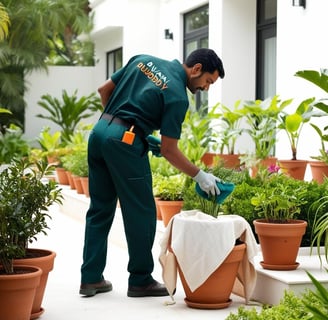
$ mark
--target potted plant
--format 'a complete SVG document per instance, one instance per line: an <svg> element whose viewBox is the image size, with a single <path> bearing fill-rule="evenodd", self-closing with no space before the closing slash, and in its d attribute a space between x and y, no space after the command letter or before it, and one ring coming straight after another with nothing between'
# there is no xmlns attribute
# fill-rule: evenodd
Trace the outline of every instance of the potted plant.
<svg viewBox="0 0 328 320"><path fill-rule="evenodd" d="M320 138L321 145L320 154L317 156L313 156L312 158L318 160L309 162L311 169L313 178L320 183L324 182L323 181L324 177L328 177L328 161L327 150L324 143L328 141L328 134L326 131L328 130L328 126L324 126L321 130L316 124L311 123L312 126L318 134ZM304 70L296 72L295 76L300 77L312 83L323 90L328 94L328 69L321 69L320 72L313 70ZM328 99L326 98L314 102L314 106L323 112L322 115L328 116L328 105L324 102Z"/></svg>
<svg viewBox="0 0 328 320"><path fill-rule="evenodd" d="M305 172L307 164L307 160L299 160L297 157L297 150L301 132L305 123L308 123L313 116L319 116L319 114L313 111L313 103L316 98L311 98L305 100L301 102L295 111L291 113L283 112L279 114L278 119L278 129L285 132L287 135L290 146L292 156L290 160L279 160L280 167L284 170L292 177L300 180L304 179ZM291 102L293 101L289 100Z"/></svg>
<svg viewBox="0 0 328 320"><path fill-rule="evenodd" d="M290 102L291 101L279 101L278 96L274 96L273 98L268 98L264 100L246 101L243 104L243 108L239 111L244 114L248 128L243 129L250 137L254 144L255 149L254 152L249 152L240 160L243 162L252 170L252 175L255 175L258 167L261 166L267 167L273 164L276 164L277 160L274 156L274 148L276 141L277 123L279 115Z"/></svg>
<svg viewBox="0 0 328 320"><path fill-rule="evenodd" d="M83 119L89 118L99 111L100 112L103 110L100 99L95 92L94 92L89 95L78 98L76 89L71 96L67 91L63 89L62 96L62 101L47 94L42 96L40 101L37 104L42 107L47 114L38 114L37 117L49 120L60 127L63 142L67 142L70 140L70 136L73 135L76 128Z"/></svg>
<svg viewBox="0 0 328 320"><path fill-rule="evenodd" d="M173 216L181 211L183 204L183 196L186 178L184 174L179 173L172 175L164 175L157 173L154 177L154 195L157 199L156 198L156 202L159 208L164 225L166 227Z"/></svg>
<svg viewBox="0 0 328 320"><path fill-rule="evenodd" d="M15 273L15 265L25 265L30 264L34 266L38 266L38 258L33 256L36 252L37 256L45 252L47 256L51 259L50 265L53 265L55 254L48 250L29 249L28 244L36 240L39 233L46 234L48 214L47 213L49 206L55 203L61 203L62 196L61 191L56 182L45 178L51 168L46 162L42 161L35 163L30 163L27 157L19 160L13 160L8 167L0 173L0 207L1 219L0 223L1 229L0 263L3 267L6 273L10 274ZM31 318L39 316L43 311L41 304L49 270L43 269L39 287L38 287L33 304ZM41 257L41 261L47 258Z"/></svg>
<svg viewBox="0 0 328 320"><path fill-rule="evenodd" d="M42 129L37 139L41 149L41 153L37 154L40 157L44 157L47 159L48 163L54 165L57 177L59 183L64 185L68 185L68 178L65 171L62 166L61 157L69 153L70 151L66 144L62 141L61 137L62 137L61 131L56 131L53 133L50 132L50 127L47 126ZM32 154L35 153L35 150L32 150Z"/></svg>
<svg viewBox="0 0 328 320"><path fill-rule="evenodd" d="M254 207L255 213L258 218L253 221L256 232L258 236L263 256L262 267L266 269L277 270L291 270L296 269L299 265L296 260L302 238L305 233L307 225L306 221L296 219L301 210L301 206L307 201L305 200L306 190L301 185L297 187L293 184L288 183L289 177L278 173L264 175L265 182L262 189L258 191L251 199L251 203Z"/></svg>
<svg viewBox="0 0 328 320"><path fill-rule="evenodd" d="M219 109L216 120L220 120L220 129L217 135L218 142L216 147L214 144L213 149L215 146L218 151L217 157L221 159L224 165L229 168L238 168L240 165L239 155L235 149L237 140L240 137L244 130L241 126L241 122L244 116L240 111L240 105L241 101L239 99L232 109L220 103L214 106Z"/></svg>
<svg viewBox="0 0 328 320"><path fill-rule="evenodd" d="M238 274L239 266L245 255L246 251L245 237L239 235L231 230L231 235L234 234L237 238L232 237L229 241L229 247L223 259L217 264L208 263L211 250L218 247L218 243L222 242L216 237L224 232L221 228L228 229L232 227L234 219L238 219L238 224L243 225L243 222L248 225L243 218L238 216L226 217L220 209L221 205L217 203L215 197L206 200L197 194L195 190L195 185L190 178L187 178L191 181L187 181L184 193L184 209L168 226L166 230L166 239L170 239L169 247L167 256L161 255L160 260L164 269L164 282L166 278L165 266L166 259L171 260L176 263L179 276L186 296L185 301L189 307L203 309L220 309L228 307L231 303L230 297ZM205 244L205 248L197 252L195 258L192 248L188 249L191 239L193 239L192 230L197 230L196 232L204 231L202 244ZM211 270L207 274L205 270L198 270L196 266L199 260L203 261L203 266L211 264ZM190 270L197 270L195 276L197 284L191 278ZM250 251L253 249L252 245L249 241L247 245ZM169 279L166 283L173 290L174 285L170 285ZM250 236L249 240L254 236L251 230L249 228ZM191 267L189 271L185 270L186 264ZM181 260L181 256L179 253L183 252L184 259ZM194 261L189 265L188 259L192 259ZM256 242L254 238L253 244L256 246ZM162 244L165 248L165 240ZM221 253L225 250L221 247ZM253 281L249 279L250 285ZM198 253L202 257L200 260Z"/></svg>

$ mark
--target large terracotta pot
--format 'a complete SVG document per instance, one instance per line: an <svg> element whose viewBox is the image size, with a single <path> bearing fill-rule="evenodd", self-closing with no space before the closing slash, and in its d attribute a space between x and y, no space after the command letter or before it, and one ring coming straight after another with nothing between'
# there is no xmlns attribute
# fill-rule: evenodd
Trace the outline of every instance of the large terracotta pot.
<svg viewBox="0 0 328 320"><path fill-rule="evenodd" d="M39 317L45 310L41 307L47 283L48 277L49 272L53 269L55 257L56 257L56 253L49 250L39 249L27 248L28 258L18 259L14 260L14 265L22 265L20 264L31 266L35 266L39 267L42 271L42 275L40 280L40 284L36 291L34 300L30 319L35 319Z"/></svg>
<svg viewBox="0 0 328 320"><path fill-rule="evenodd" d="M279 160L279 166L285 174L295 179L300 180L304 180L305 173L308 161L306 160Z"/></svg>
<svg viewBox="0 0 328 320"><path fill-rule="evenodd" d="M31 315L32 306L36 290L39 285L42 272L40 268L33 266L17 266L14 268L17 273L10 275L3 274L3 270L0 266L0 320L29 320Z"/></svg>
<svg viewBox="0 0 328 320"><path fill-rule="evenodd" d="M325 177L327 177L328 179L328 166L325 162L317 161L309 161L310 166L312 174L312 178L319 183L323 183Z"/></svg>
<svg viewBox="0 0 328 320"><path fill-rule="evenodd" d="M189 307L203 309L220 309L228 307L232 301L230 297L237 274L239 265L246 251L246 245L242 243L237 245L236 245L224 261L209 277L202 285L192 292L189 287L184 277L184 276L182 271L178 264L178 271L184 290L186 296L185 301Z"/></svg>
<svg viewBox="0 0 328 320"><path fill-rule="evenodd" d="M300 265L296 261L302 238L305 233L307 225L307 222L302 220L291 220L287 223L270 223L263 219L258 219L253 221L255 231L258 236L263 258L261 264L264 269L277 270L294 270Z"/></svg>
<svg viewBox="0 0 328 320"><path fill-rule="evenodd" d="M182 200L178 201L162 200L157 200L157 204L159 207L164 225L166 227L171 219L174 215L180 212L183 206L183 202Z"/></svg>
<svg viewBox="0 0 328 320"><path fill-rule="evenodd" d="M73 179L76 191L78 194L82 194L84 193L83 190L80 177L75 175L72 175L72 179Z"/></svg>

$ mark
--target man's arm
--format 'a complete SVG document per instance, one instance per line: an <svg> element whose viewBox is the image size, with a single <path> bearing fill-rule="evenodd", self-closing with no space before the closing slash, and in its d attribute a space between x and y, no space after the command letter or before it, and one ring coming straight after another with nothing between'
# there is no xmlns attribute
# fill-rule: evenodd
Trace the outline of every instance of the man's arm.
<svg viewBox="0 0 328 320"><path fill-rule="evenodd" d="M107 103L115 88L115 86L114 82L110 79L108 79L103 85L98 88L98 93L100 94L102 106L105 107Z"/></svg>
<svg viewBox="0 0 328 320"><path fill-rule="evenodd" d="M178 140L176 139L165 136L161 136L161 153L163 157L175 167L179 170L191 177L195 177L199 170L199 168L189 161L186 156L182 153L178 147Z"/></svg>

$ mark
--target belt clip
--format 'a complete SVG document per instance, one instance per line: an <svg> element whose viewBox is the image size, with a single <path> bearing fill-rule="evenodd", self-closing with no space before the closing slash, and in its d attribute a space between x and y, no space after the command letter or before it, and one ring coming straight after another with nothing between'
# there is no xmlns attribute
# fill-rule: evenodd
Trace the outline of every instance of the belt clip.
<svg viewBox="0 0 328 320"><path fill-rule="evenodd" d="M135 125L132 125L129 130L130 131L125 131L124 133L121 141L127 144L132 145L134 141L135 137L135 133L133 132L134 126Z"/></svg>

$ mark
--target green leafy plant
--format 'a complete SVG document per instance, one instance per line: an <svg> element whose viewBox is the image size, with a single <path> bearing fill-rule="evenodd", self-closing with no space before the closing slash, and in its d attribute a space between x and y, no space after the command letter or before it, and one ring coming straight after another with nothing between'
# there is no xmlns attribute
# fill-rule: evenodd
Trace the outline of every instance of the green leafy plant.
<svg viewBox="0 0 328 320"><path fill-rule="evenodd" d="M325 91L325 93L328 93L328 69L320 69L320 72L313 70L304 70L296 72L295 76L302 78L310 82ZM328 126L324 126L322 130L316 125L311 122L311 125L316 131L320 138L321 144L320 155L311 157L314 159L322 161L328 164L328 160L327 149L324 143L328 141ZM328 101L327 97L319 100L314 102L314 106L323 112L322 116L323 115L328 116L328 104L324 101Z"/></svg>
<svg viewBox="0 0 328 320"><path fill-rule="evenodd" d="M301 205L306 202L305 198L306 190L300 186L296 188L292 185L284 182L288 179L286 176L277 177L277 173L267 178L268 182L264 185L262 190L258 191L251 199L251 204L254 206L255 212L259 217L263 218L269 222L274 222L285 223L298 216L301 211Z"/></svg>
<svg viewBox="0 0 328 320"><path fill-rule="evenodd" d="M62 101L47 94L42 96L40 101L38 103L49 115L39 114L36 116L43 119L50 120L61 128L63 142L69 141L69 137L74 134L75 129L81 120L84 119L89 118L97 112L102 110L100 98L94 92L87 96L77 97L77 90L70 96L65 89L62 93Z"/></svg>
<svg viewBox="0 0 328 320"><path fill-rule="evenodd" d="M0 164L6 164L10 163L13 158L20 158L28 156L31 148L27 140L23 136L23 131L17 126L12 124L6 129L5 133L0 133Z"/></svg>
<svg viewBox="0 0 328 320"><path fill-rule="evenodd" d="M51 180L47 180L46 177L52 169L46 162L42 161L34 163L29 162L27 158L12 161L8 167L0 173L0 262L8 274L13 273L13 259L23 257L28 244L36 240L39 233L46 234L47 222L49 206L55 203L61 203L62 198L61 191L56 182Z"/></svg>
<svg viewBox="0 0 328 320"><path fill-rule="evenodd" d="M316 291L311 291L307 294L304 294L302 301L306 308L310 311L312 315L310 319L324 320L328 320L328 292L327 288L322 285L310 272L306 271L307 274L316 288Z"/></svg>
<svg viewBox="0 0 328 320"><path fill-rule="evenodd" d="M238 137L242 134L244 130L241 126L241 122L244 116L244 114L240 110L240 105L241 101L239 99L232 109L220 103L214 106L219 109L219 113L217 115L217 119L221 120L220 125L219 124L220 129L218 135L219 141L220 139L218 150L221 155L226 151L229 154L235 154L235 148Z"/></svg>
<svg viewBox="0 0 328 320"><path fill-rule="evenodd" d="M317 249L317 253L321 262L321 245L324 245L324 251L326 260L328 263L328 196L323 196L313 203L311 207L312 210L309 212L314 212L315 216L312 228L312 232L313 238L311 244L311 252L314 247L318 248Z"/></svg>
<svg viewBox="0 0 328 320"><path fill-rule="evenodd" d="M299 142L301 132L305 123L308 123L313 116L319 116L319 114L313 110L313 103L316 98L311 98L305 100L300 103L295 112L289 114L285 112L280 113L278 116L278 129L286 132L290 145L292 157L292 161L297 159L297 150Z"/></svg>
<svg viewBox="0 0 328 320"><path fill-rule="evenodd" d="M280 102L277 95L272 98L269 98L265 100L245 101L243 108L239 111L244 114L247 123L249 127L244 129L247 134L248 133L255 145L255 151L254 155L255 159L264 159L273 155L275 143L276 143L276 128L279 115L290 102L290 100Z"/></svg>
<svg viewBox="0 0 328 320"><path fill-rule="evenodd" d="M185 175L181 173L173 175L165 176L158 174L153 176L154 186L154 196L159 198L161 200L171 200L175 201L179 200L183 200L184 193L185 179Z"/></svg>
<svg viewBox="0 0 328 320"><path fill-rule="evenodd" d="M225 320L266 320L270 319L281 320L292 320L297 319L302 320L327 319L326 315L322 318L316 317L304 302L309 303L312 307L321 311L325 309L324 308L321 302L317 300L316 296L313 291L309 291L305 292L298 296L294 292L290 290L288 291L286 290L283 297L278 304L273 306L265 305L261 307L248 307L242 306L238 308L237 313L231 313Z"/></svg>

